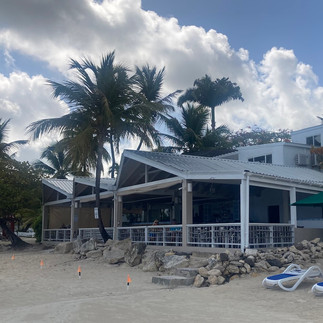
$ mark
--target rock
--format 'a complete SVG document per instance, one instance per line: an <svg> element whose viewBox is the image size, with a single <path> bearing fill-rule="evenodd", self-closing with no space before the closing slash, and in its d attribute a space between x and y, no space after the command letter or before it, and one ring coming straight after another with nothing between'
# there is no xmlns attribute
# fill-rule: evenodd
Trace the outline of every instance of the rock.
<svg viewBox="0 0 323 323"><path fill-rule="evenodd" d="M279 267L275 266L272 266L268 268L268 272L275 272L279 270Z"/></svg>
<svg viewBox="0 0 323 323"><path fill-rule="evenodd" d="M235 279L239 278L239 275L234 275L230 277L230 281L231 281Z"/></svg>
<svg viewBox="0 0 323 323"><path fill-rule="evenodd" d="M247 273L250 273L251 272L251 268L249 264L247 263L245 263L244 266L246 269Z"/></svg>
<svg viewBox="0 0 323 323"><path fill-rule="evenodd" d="M179 268L184 267L184 268L189 266L189 261L186 256L183 256L174 255L170 256L165 256L163 260L163 266L165 269L166 270L173 268Z"/></svg>
<svg viewBox="0 0 323 323"><path fill-rule="evenodd" d="M246 268L244 267L240 267L239 269L241 274L246 274L247 272Z"/></svg>
<svg viewBox="0 0 323 323"><path fill-rule="evenodd" d="M124 259L127 264L131 267L136 266L140 264L142 260L142 257L146 248L146 244L144 243L135 243L131 245L130 248L125 251L124 255Z"/></svg>
<svg viewBox="0 0 323 323"><path fill-rule="evenodd" d="M300 243L297 243L295 246L296 249L299 250L303 250L304 249L304 245Z"/></svg>
<svg viewBox="0 0 323 323"><path fill-rule="evenodd" d="M158 271L159 267L157 265L155 260L156 252L157 251L150 251L148 252L146 251L143 256L142 259L142 270L145 272L153 272Z"/></svg>
<svg viewBox="0 0 323 323"><path fill-rule="evenodd" d="M117 264L123 262L124 262L124 250L117 248L113 246L111 246L103 250L103 257L108 263L113 264Z"/></svg>
<svg viewBox="0 0 323 323"><path fill-rule="evenodd" d="M216 285L218 282L218 277L216 276L212 276L208 277L208 280L207 280L210 285Z"/></svg>
<svg viewBox="0 0 323 323"><path fill-rule="evenodd" d="M88 252L94 250L98 249L97 248L97 243L95 239L91 238L91 239L82 244L80 248L80 253L84 255Z"/></svg>
<svg viewBox="0 0 323 323"><path fill-rule="evenodd" d="M152 277L152 283L158 284L165 285L171 288L174 288L178 286L189 286L193 284L194 280L194 278L192 277L186 278L188 277L174 276L154 276L156 277Z"/></svg>
<svg viewBox="0 0 323 323"><path fill-rule="evenodd" d="M78 235L76 240L73 243L73 248L75 253L79 253L80 251L80 249L82 245L85 241L82 241L82 240L79 235Z"/></svg>
<svg viewBox="0 0 323 323"><path fill-rule="evenodd" d="M89 258L98 258L102 256L103 255L103 251L100 249L96 249L98 250L93 250L86 253L86 257Z"/></svg>
<svg viewBox="0 0 323 323"><path fill-rule="evenodd" d="M221 276L222 272L220 270L216 269L213 269L207 272L208 276Z"/></svg>
<svg viewBox="0 0 323 323"><path fill-rule="evenodd" d="M248 256L252 256L256 257L258 253L258 250L256 249L247 249L245 250L245 254L248 258Z"/></svg>
<svg viewBox="0 0 323 323"><path fill-rule="evenodd" d="M181 276L189 278L195 278L195 276L199 273L197 268L177 268L174 275Z"/></svg>
<svg viewBox="0 0 323 323"><path fill-rule="evenodd" d="M255 261L253 257L249 257L245 259L245 263L249 264L250 267L254 267L255 265Z"/></svg>
<svg viewBox="0 0 323 323"><path fill-rule="evenodd" d="M220 285L224 284L226 280L223 276L219 276L218 278L217 276L217 284Z"/></svg>
<svg viewBox="0 0 323 323"><path fill-rule="evenodd" d="M231 260L230 265L238 267L242 267L243 265L243 263L239 261L232 261Z"/></svg>
<svg viewBox="0 0 323 323"><path fill-rule="evenodd" d="M223 262L230 260L229 259L229 255L226 253L220 253L219 256L219 260Z"/></svg>
<svg viewBox="0 0 323 323"><path fill-rule="evenodd" d="M230 274L239 274L240 270L239 272L239 267L233 265L229 265L226 269Z"/></svg>
<svg viewBox="0 0 323 323"><path fill-rule="evenodd" d="M265 260L261 260L261 261L255 263L255 267L258 269L263 270L267 270L268 266L269 267L267 262Z"/></svg>
<svg viewBox="0 0 323 323"><path fill-rule="evenodd" d="M208 263L208 267L211 269L217 264L217 260L215 256L214 255L212 256L207 259Z"/></svg>
<svg viewBox="0 0 323 323"><path fill-rule="evenodd" d="M316 245L320 242L320 238L316 238L310 241L310 242L315 245Z"/></svg>
<svg viewBox="0 0 323 323"><path fill-rule="evenodd" d="M63 242L56 245L54 251L56 253L64 254L69 253L74 249L74 243L72 242Z"/></svg>
<svg viewBox="0 0 323 323"><path fill-rule="evenodd" d="M193 285L193 286L198 288L202 286L204 282L204 278L200 275L198 274L195 278Z"/></svg>
<svg viewBox="0 0 323 323"><path fill-rule="evenodd" d="M118 240L114 241L112 240L113 241L112 245L117 248L122 250L125 251L131 247L132 243L131 239L129 238L122 240Z"/></svg>
<svg viewBox="0 0 323 323"><path fill-rule="evenodd" d="M198 269L198 273L203 277L207 278L209 276L208 271L205 267L201 267Z"/></svg>
<svg viewBox="0 0 323 323"><path fill-rule="evenodd" d="M197 257L191 256L189 260L189 267L195 268L204 267L208 265L209 264L208 259L200 257Z"/></svg>
<svg viewBox="0 0 323 323"><path fill-rule="evenodd" d="M270 266L273 266L281 268L283 265L282 261L280 259L276 258L267 258L266 260Z"/></svg>

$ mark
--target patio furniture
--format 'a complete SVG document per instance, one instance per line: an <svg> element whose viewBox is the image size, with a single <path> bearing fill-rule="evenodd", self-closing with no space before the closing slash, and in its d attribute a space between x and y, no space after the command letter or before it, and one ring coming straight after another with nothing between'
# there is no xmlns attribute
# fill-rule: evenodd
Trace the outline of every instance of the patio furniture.
<svg viewBox="0 0 323 323"><path fill-rule="evenodd" d="M323 277L323 274L321 270L318 266L312 266L307 269L301 269L300 265L292 264L286 268L286 269L283 273L276 275L270 276L264 279L262 283L263 287L268 288L273 288L277 286L286 291L294 291L300 284L302 282L306 279L311 279L319 277ZM293 283L290 287L283 285L290 282Z"/></svg>

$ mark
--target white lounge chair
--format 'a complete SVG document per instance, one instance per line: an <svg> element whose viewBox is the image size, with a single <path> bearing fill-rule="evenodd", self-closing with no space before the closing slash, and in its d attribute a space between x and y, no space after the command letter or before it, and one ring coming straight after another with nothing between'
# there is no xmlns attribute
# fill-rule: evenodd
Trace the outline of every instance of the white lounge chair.
<svg viewBox="0 0 323 323"><path fill-rule="evenodd" d="M318 282L320 283L316 283L314 286L313 284L312 291L316 296L322 296L323 294L323 282Z"/></svg>
<svg viewBox="0 0 323 323"><path fill-rule="evenodd" d="M273 288L277 286L286 291L294 291L304 279L311 279L319 277L323 277L323 274L321 270L318 266L312 266L307 269L301 269L300 265L292 264L288 266L284 272L280 274L267 277L263 280L262 285L266 288ZM291 282L294 281L296 282L293 285L289 287L282 285L287 282Z"/></svg>

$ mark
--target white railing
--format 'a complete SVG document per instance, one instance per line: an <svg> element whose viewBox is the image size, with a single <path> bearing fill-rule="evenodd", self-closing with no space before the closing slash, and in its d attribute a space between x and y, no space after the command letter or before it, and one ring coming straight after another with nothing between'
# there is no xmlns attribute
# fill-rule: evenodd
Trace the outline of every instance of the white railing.
<svg viewBox="0 0 323 323"><path fill-rule="evenodd" d="M256 224L249 224L249 246L252 248L261 248L280 247L289 246L294 244L294 226L289 224L272 224L258 223Z"/></svg>
<svg viewBox="0 0 323 323"><path fill-rule="evenodd" d="M71 233L71 229L45 229L43 232L44 235L43 238L46 241L62 241L62 242L66 241L70 241Z"/></svg>
<svg viewBox="0 0 323 323"><path fill-rule="evenodd" d="M79 237L83 240L88 240L92 238L97 240L99 241L103 241L102 238L99 228L80 228L79 231ZM112 239L113 235L113 228L109 227L106 227L105 229Z"/></svg>
<svg viewBox="0 0 323 323"><path fill-rule="evenodd" d="M195 247L226 248L241 248L241 228L240 223L226 223L224 224L191 224L187 225L187 245ZM169 246L182 246L182 225L160 225L156 226L117 227L117 240L121 240L129 238L134 242L142 242L150 245ZM274 224L259 223L255 224L249 224L249 248L265 248L291 246L294 242L294 226L289 224ZM46 229L44 232L44 241L70 241L70 229ZM81 239L87 239L94 238L102 242L102 238L98 228L82 228L77 231ZM113 237L113 228L109 227L106 230L111 237Z"/></svg>
<svg viewBox="0 0 323 323"><path fill-rule="evenodd" d="M187 226L188 230L188 239L187 244L190 246L204 247L229 248L241 248L241 230L240 223L227 223L225 224L212 224L190 225Z"/></svg>

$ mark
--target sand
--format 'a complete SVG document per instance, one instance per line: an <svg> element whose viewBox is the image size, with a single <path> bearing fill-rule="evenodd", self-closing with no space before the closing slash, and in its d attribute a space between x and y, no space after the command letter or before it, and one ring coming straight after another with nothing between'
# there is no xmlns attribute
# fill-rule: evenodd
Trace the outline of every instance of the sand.
<svg viewBox="0 0 323 323"><path fill-rule="evenodd" d="M150 283L155 273L146 273L138 268L131 268L124 264L119 266L110 265L98 260L75 260L73 255L54 254L51 250L34 250L14 253L16 259L12 260L12 251L0 252L0 322L138 322L285 322L322 322L323 312L323 298L315 297L310 291L313 282L303 283L295 292L286 292L278 289L272 290L265 289L260 285L266 274L259 274L259 276L236 279L226 285L203 288L186 287L171 289ZM132 281L127 290L127 277L128 273ZM78 275L78 266L81 266L81 279ZM42 259L45 266L39 266Z"/></svg>

